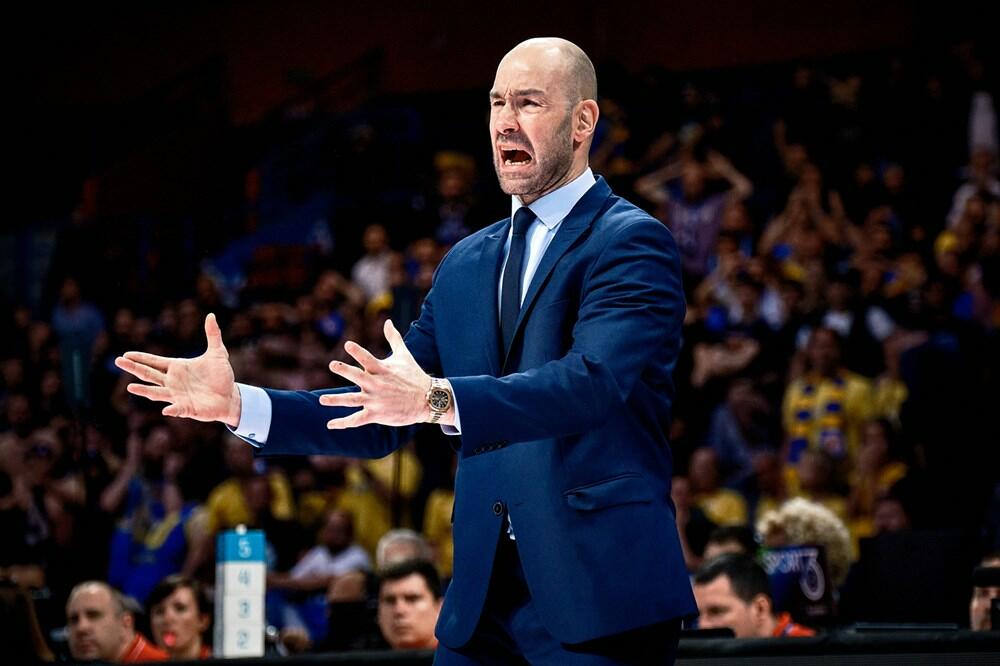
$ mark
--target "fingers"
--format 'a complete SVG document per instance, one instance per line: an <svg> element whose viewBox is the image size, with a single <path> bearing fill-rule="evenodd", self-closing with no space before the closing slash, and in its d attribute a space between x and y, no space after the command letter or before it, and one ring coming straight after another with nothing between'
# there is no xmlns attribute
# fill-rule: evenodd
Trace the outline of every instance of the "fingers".
<svg viewBox="0 0 1000 666"><path fill-rule="evenodd" d="M329 394L321 396L319 400L320 404L324 406L335 407L363 407L366 401L371 397L360 392L351 391L353 392Z"/></svg>
<svg viewBox="0 0 1000 666"><path fill-rule="evenodd" d="M336 430L358 427L373 422L372 413L366 408L366 404L372 397L359 392L353 391L349 392L328 394L320 396L319 402L324 406L353 408L361 407L361 409L346 416L329 420L327 424L327 429Z"/></svg>
<svg viewBox="0 0 1000 666"><path fill-rule="evenodd" d="M149 365L144 365L136 362L128 358L120 357L115 360L116 366L125 371L144 381L161 386L165 383L166 377L163 372Z"/></svg>
<svg viewBox="0 0 1000 666"><path fill-rule="evenodd" d="M171 391L161 386L154 386L143 384L131 383L125 388L129 393L155 401L164 402L173 402L173 395Z"/></svg>
<svg viewBox="0 0 1000 666"><path fill-rule="evenodd" d="M125 369L117 362L121 359L126 359L153 368L162 372L166 372L170 363L173 359L143 352L128 351L123 356L116 359L116 365L121 368Z"/></svg>
<svg viewBox="0 0 1000 666"><path fill-rule="evenodd" d="M364 348L352 341L348 341L344 347L345 351L353 358L354 358L365 371L373 374L380 369L380 361Z"/></svg>
<svg viewBox="0 0 1000 666"><path fill-rule="evenodd" d="M222 338L222 333L214 313L210 313L206 316L205 325L205 331L209 350L221 351L225 351L225 347Z"/></svg>
<svg viewBox="0 0 1000 666"><path fill-rule="evenodd" d="M371 423L367 410L363 409L345 417L330 420L327 424L327 428L333 430L345 429L357 427Z"/></svg>
<svg viewBox="0 0 1000 666"><path fill-rule="evenodd" d="M362 369L347 364L340 361L332 361L329 365L329 369L334 373L363 388L369 385L368 377Z"/></svg>
<svg viewBox="0 0 1000 666"><path fill-rule="evenodd" d="M161 410L162 415L166 416L175 417L182 417L186 416L186 411L176 404L172 404L167 406Z"/></svg>
<svg viewBox="0 0 1000 666"><path fill-rule="evenodd" d="M404 342L402 336L394 326L391 319L387 319L384 326L384 333L387 341L388 341L393 354L400 354L412 360L412 356L406 347Z"/></svg>

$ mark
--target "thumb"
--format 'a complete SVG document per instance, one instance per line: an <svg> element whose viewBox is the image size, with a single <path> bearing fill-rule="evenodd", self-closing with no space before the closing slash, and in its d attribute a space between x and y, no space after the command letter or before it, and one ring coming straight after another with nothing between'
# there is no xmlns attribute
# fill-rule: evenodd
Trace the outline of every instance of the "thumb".
<svg viewBox="0 0 1000 666"><path fill-rule="evenodd" d="M412 360L412 356L408 350L401 335L392 323L391 319L387 319L384 326L384 333L387 340L394 355L398 354L403 356Z"/></svg>
<svg viewBox="0 0 1000 666"><path fill-rule="evenodd" d="M226 354L226 349L222 339L222 333L214 313L210 313L206 316L205 325L205 329L208 346L208 351L221 351Z"/></svg>

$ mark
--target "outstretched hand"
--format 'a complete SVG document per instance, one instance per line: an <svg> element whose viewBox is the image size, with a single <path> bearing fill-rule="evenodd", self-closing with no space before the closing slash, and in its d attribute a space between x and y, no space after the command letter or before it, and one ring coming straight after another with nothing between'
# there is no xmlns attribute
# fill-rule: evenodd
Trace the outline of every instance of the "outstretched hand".
<svg viewBox="0 0 1000 666"><path fill-rule="evenodd" d="M383 360L378 359L358 344L351 342L345 343L345 351L359 363L359 368L336 360L330 363L330 370L358 386L359 392L328 394L320 397L320 403L325 406L358 407L362 409L344 417L330 420L326 426L331 429L343 429L374 423L392 426L404 426L427 421L431 414L425 398L431 386L431 377L422 370L406 347L402 337L389 319L384 325L384 333L392 351L391 356ZM447 424L448 414L439 422Z"/></svg>
<svg viewBox="0 0 1000 666"><path fill-rule="evenodd" d="M221 421L235 428L240 423L241 401L227 351L223 343L221 331L214 314L209 314L204 321L208 347L205 353L193 359L169 358L142 352L130 351L115 359L116 366L146 383L130 383L127 387L128 392L151 400L168 403L161 412L167 416L183 417L203 421Z"/></svg>

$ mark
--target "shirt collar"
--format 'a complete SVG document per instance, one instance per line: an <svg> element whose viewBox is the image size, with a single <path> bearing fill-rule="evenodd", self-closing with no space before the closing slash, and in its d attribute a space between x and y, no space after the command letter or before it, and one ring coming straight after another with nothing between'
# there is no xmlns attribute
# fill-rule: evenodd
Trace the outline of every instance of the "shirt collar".
<svg viewBox="0 0 1000 666"><path fill-rule="evenodd" d="M580 176L563 186L541 197L529 206L531 210L535 215L550 231L565 218L576 204L596 182L592 170L588 167ZM518 196L514 195L512 199L511 218L523 205Z"/></svg>

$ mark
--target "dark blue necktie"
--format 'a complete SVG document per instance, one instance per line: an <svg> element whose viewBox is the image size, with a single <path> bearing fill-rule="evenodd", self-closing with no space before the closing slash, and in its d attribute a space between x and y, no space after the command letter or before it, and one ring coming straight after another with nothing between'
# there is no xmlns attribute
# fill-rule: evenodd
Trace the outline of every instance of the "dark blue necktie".
<svg viewBox="0 0 1000 666"><path fill-rule="evenodd" d="M500 317L501 335L503 346L502 353L506 355L513 337L521 302L522 280L527 230L536 217L527 206L523 206L515 212L512 223L513 228L508 257L502 281L501 292L501 310Z"/></svg>

